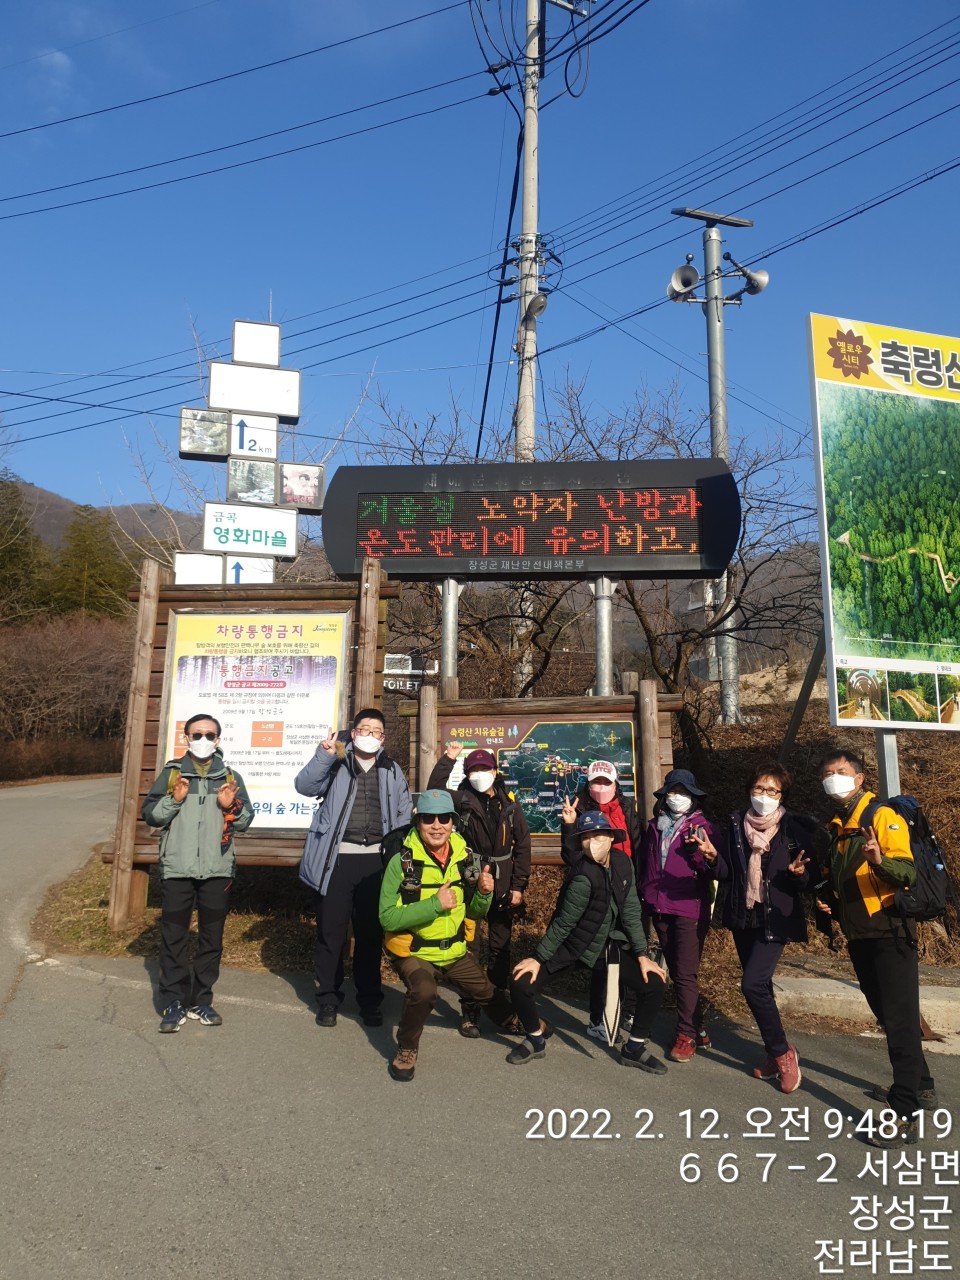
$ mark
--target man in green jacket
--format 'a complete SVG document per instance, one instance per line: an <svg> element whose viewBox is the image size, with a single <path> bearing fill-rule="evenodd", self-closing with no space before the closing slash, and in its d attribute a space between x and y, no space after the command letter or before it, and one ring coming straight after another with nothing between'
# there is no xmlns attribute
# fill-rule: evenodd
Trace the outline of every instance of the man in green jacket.
<svg viewBox="0 0 960 1280"><path fill-rule="evenodd" d="M469 924L485 916L493 899L494 881L488 865L478 872L463 838L454 829L455 809L453 796L446 790L434 789L420 793L413 827L406 837L401 851L391 858L384 873L379 903L379 917L393 966L407 989L397 1035L398 1051L388 1068L392 1078L405 1083L413 1079L423 1027L437 999L439 980L444 978L465 999L485 1009L494 1022L501 1026L511 1017L511 1007L503 992L498 991L467 949Z"/></svg>
<svg viewBox="0 0 960 1280"><path fill-rule="evenodd" d="M508 1055L507 1062L516 1065L546 1056L536 995L548 978L578 962L590 970L606 950L609 971L614 960L620 964L620 981L638 997L630 1035L620 1052L620 1063L654 1074L665 1074L667 1066L647 1049L646 1039L662 1002L665 973L648 955L632 861L612 846L626 838L600 810L581 812L575 827L581 843L581 855L567 874L549 927L531 957L519 963L513 970L510 993L527 1038Z"/></svg>
<svg viewBox="0 0 960 1280"><path fill-rule="evenodd" d="M216 718L195 714L185 722L183 733L187 754L167 762L142 804L142 818L149 826L160 828L161 907L159 992L163 1013L159 1031L167 1033L177 1032L188 1016L206 1026L221 1026L222 1018L212 1006L212 989L219 975L224 927L235 868L233 832L246 830L254 819L253 809L240 775L226 766L219 750L221 727ZM187 941L195 902L198 916L198 943L192 972L187 955Z"/></svg>

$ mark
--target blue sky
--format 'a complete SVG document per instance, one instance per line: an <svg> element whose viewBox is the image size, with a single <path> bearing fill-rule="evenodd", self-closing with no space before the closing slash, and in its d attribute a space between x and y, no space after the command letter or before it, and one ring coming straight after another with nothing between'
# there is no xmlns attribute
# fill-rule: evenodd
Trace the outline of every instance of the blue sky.
<svg viewBox="0 0 960 1280"><path fill-rule="evenodd" d="M233 319L276 320L283 324L285 365L304 368L304 405L295 456L320 458L352 415L367 381L412 414L448 416L453 401L475 435L496 296L485 273L500 257L515 150L516 120L504 97L493 97L466 4L363 40L350 38L445 7L445 1L211 0L13 0L0 37L0 189L3 309L0 318L0 460L35 485L96 505L150 500L136 458L142 457L158 499L186 505L156 439L176 448L178 405L200 403L193 328L210 354L227 357ZM731 433L761 438L781 421L805 432L810 414L804 317L811 310L946 334L960 333L955 303L960 268L952 245L960 168L767 259L765 251L960 157L960 20L954 0L845 6L814 0L801 8L752 0L652 0L591 49L589 79L541 113L541 223L564 267L539 328L543 385L587 376L587 397L600 412L617 411L641 384L655 391L679 377L688 408L705 404L703 319L698 309L666 303L618 327L569 343L600 323L657 302L685 251L700 255L700 227L670 219L670 207L690 204L755 218L755 229L730 232L727 246L738 259L769 267L771 287L727 314L728 361ZM517 313L512 303L503 314L491 395L492 416L510 415L516 368L506 362ZM61 124L56 122L338 42L340 47L160 100ZM294 154L136 193L43 212L35 211L306 145ZM102 182L87 180L280 131L280 137ZM307 147L338 134L440 107L445 109L352 138ZM495 34L509 0L475 0ZM559 57L542 85L545 102L564 88ZM358 460L351 430L327 466ZM222 480L223 469L188 463L197 481ZM549 34L559 42L568 20L551 8ZM368 111L353 109L423 88L430 90ZM597 12L619 10L621 0L597 0Z"/></svg>

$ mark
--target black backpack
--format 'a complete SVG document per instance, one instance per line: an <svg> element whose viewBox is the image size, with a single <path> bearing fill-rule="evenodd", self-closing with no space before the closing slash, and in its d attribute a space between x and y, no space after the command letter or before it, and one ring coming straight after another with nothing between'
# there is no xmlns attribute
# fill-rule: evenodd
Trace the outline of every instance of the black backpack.
<svg viewBox="0 0 960 1280"><path fill-rule="evenodd" d="M861 815L860 824L864 828L872 825L876 810L883 805L891 809L908 825L910 846L917 873L914 885L909 889L897 889L894 899L894 907L903 916L919 921L931 921L945 917L948 897L957 908L957 895L945 865L944 853L918 800L910 795L898 795L886 800L875 799L868 804Z"/></svg>

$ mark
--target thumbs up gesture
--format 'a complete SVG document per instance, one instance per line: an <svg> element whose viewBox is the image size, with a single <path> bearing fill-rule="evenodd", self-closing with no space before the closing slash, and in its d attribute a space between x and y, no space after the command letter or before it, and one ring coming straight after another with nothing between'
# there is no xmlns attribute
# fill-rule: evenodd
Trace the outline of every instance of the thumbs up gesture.
<svg viewBox="0 0 960 1280"><path fill-rule="evenodd" d="M445 911L453 910L457 904L456 892L449 882L445 880L441 887L437 892L436 896L441 908Z"/></svg>
<svg viewBox="0 0 960 1280"><path fill-rule="evenodd" d="M489 865L485 863L477 883L477 891L481 894L485 895L493 892L495 882Z"/></svg>

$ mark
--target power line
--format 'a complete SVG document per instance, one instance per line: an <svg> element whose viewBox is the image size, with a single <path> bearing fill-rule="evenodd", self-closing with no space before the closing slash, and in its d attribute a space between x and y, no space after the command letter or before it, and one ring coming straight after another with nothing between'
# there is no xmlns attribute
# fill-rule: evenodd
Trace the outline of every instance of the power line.
<svg viewBox="0 0 960 1280"><path fill-rule="evenodd" d="M371 31L362 33L281 58L163 92L81 113L7 131L0 134L2 140L112 113L133 107L167 99L281 66L369 38L390 32L463 7L470 0L455 0L455 2L423 14L403 19Z"/></svg>

